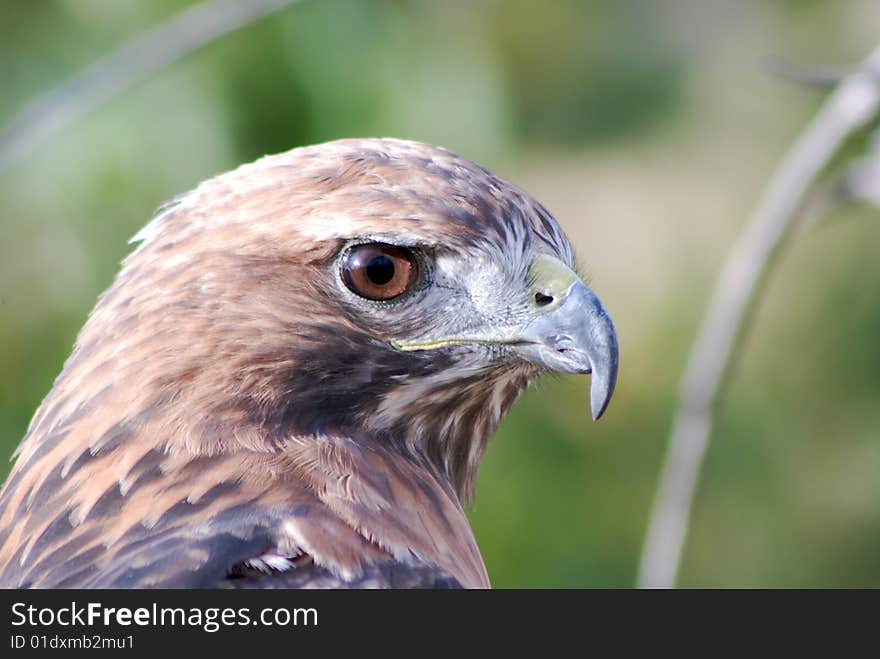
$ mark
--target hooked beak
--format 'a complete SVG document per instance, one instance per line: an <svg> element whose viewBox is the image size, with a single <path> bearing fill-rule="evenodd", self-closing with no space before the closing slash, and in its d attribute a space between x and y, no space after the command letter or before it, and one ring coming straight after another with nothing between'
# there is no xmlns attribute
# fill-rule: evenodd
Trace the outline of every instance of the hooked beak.
<svg viewBox="0 0 880 659"><path fill-rule="evenodd" d="M532 267L532 275L536 318L526 325L518 337L520 341L514 348L528 361L552 371L579 374L591 373L591 410L593 419L598 420L608 406L616 384L619 361L619 349L615 328L600 300L580 279L574 272L555 258L540 256Z"/></svg>
<svg viewBox="0 0 880 659"><path fill-rule="evenodd" d="M598 420L608 406L616 385L619 359L617 335L613 324L599 299L572 270L556 258L542 255L536 258L530 268L532 315L524 324L517 327L494 327L471 335L443 337L412 341L392 340L391 344L398 350L411 351L433 350L452 346L476 344L509 346L526 361L551 371L579 374L591 374L591 412L594 420Z"/></svg>

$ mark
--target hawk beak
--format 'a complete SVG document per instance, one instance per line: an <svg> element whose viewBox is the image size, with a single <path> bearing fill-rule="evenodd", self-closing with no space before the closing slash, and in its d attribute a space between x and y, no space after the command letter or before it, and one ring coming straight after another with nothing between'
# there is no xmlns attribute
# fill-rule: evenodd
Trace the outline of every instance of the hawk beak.
<svg viewBox="0 0 880 659"><path fill-rule="evenodd" d="M616 385L619 359L617 335L613 324L599 299L573 271L556 258L542 255L534 260L529 271L531 286L529 293L532 306L530 317L524 325L514 327L492 328L488 331L472 335L452 336L422 340L406 340L392 339L390 343L395 349L405 351L423 351L463 345L502 345L511 347L526 361L549 370L563 373L592 374L591 387L591 410L593 419L598 420L607 408Z"/></svg>
<svg viewBox="0 0 880 659"><path fill-rule="evenodd" d="M619 361L618 341L613 323L599 299L572 270L554 257L540 256L533 264L531 270L532 290L535 318L524 327L517 338L516 350L530 362L556 372L582 374L591 373L591 410L593 419L598 420L607 408L616 385Z"/></svg>

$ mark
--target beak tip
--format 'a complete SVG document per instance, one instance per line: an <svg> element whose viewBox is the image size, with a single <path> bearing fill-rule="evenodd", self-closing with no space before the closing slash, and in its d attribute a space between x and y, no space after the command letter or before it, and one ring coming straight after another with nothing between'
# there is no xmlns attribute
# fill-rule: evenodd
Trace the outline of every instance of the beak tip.
<svg viewBox="0 0 880 659"><path fill-rule="evenodd" d="M606 335L608 339L605 345L606 349L597 353L594 358L592 365L590 399L592 419L597 422L606 411L615 390L619 365L619 350L615 333L612 325L610 332Z"/></svg>
<svg viewBox="0 0 880 659"><path fill-rule="evenodd" d="M593 391L591 395L591 414L594 421L598 421L604 414L608 406L611 397L610 392L603 392L597 396L598 391Z"/></svg>

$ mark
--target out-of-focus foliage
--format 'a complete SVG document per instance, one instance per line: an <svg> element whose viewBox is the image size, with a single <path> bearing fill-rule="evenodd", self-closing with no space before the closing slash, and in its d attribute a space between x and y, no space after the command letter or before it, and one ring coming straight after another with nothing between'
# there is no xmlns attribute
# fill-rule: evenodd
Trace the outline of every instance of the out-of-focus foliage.
<svg viewBox="0 0 880 659"><path fill-rule="evenodd" d="M623 351L618 394L600 424L588 421L588 378L547 379L526 394L490 445L471 518L495 586L631 586L674 406L677 381L711 285L728 248L782 154L817 107L822 93L766 74L761 58L775 54L803 64L851 65L875 45L880 6L873 0L642 2L636 0L471 2L307 0L210 45L85 117L0 176L0 450L10 456L61 366L97 295L110 283L131 237L160 203L201 180L266 153L345 136L383 135L439 142L525 187L555 213L575 243L581 264L617 322ZM734 378L703 473L681 576L685 586L880 586L880 222L875 207L838 211L828 222L798 237L773 278ZM0 123L33 97L188 5L180 1L6 0L0 9Z"/></svg>

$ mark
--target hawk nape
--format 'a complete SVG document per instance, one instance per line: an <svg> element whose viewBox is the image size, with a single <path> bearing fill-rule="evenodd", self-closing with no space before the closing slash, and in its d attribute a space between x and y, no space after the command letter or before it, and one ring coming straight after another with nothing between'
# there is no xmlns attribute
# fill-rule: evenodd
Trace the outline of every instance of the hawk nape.
<svg viewBox="0 0 880 659"><path fill-rule="evenodd" d="M0 585L8 587L489 587L488 576L461 504L470 498L487 441L514 400L540 372L591 373L592 417L600 417L614 390L619 359L615 329L599 300L575 273L571 246L554 218L530 196L477 165L436 146L389 139L341 140L265 158L210 180L165 206L139 234L113 285L100 297L61 373L31 423L0 497Z"/></svg>

